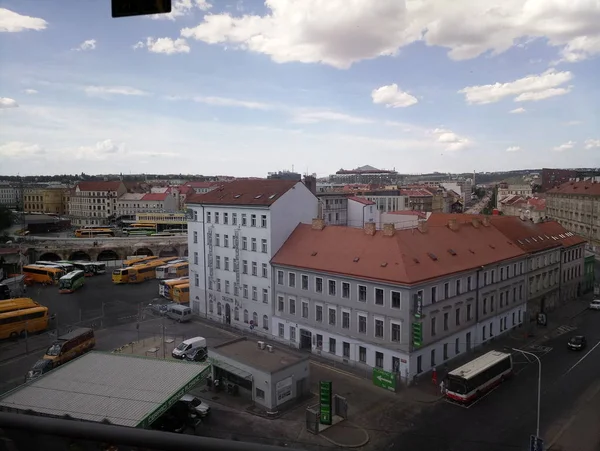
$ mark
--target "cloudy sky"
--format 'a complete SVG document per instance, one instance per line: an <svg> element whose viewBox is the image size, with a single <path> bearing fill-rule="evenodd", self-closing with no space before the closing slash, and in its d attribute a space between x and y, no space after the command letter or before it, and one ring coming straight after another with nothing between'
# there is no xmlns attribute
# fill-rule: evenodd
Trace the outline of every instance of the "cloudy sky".
<svg viewBox="0 0 600 451"><path fill-rule="evenodd" d="M533 167L567 167L600 166L600 2L596 0L335 0L175 0L171 15L111 19L110 1L44 0L0 0L0 174L80 173L183 173L263 176L270 171L290 169L322 175L367 164L405 172L506 170Z"/></svg>

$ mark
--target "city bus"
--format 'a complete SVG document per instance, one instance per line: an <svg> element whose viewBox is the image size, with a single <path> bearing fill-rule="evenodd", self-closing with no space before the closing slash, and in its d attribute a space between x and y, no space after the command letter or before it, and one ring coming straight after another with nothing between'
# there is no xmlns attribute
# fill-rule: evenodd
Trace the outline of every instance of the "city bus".
<svg viewBox="0 0 600 451"><path fill-rule="evenodd" d="M4 313L17 310L32 308L41 306L40 304L34 301L30 298L14 298L12 299L4 300L0 301L0 313Z"/></svg>
<svg viewBox="0 0 600 451"><path fill-rule="evenodd" d="M156 279L164 279L188 276L188 264L186 260L174 260L165 265L159 266L156 270ZM177 265L185 265L185 272L182 268L177 271L178 268Z"/></svg>
<svg viewBox="0 0 600 451"><path fill-rule="evenodd" d="M93 267L94 271L96 275L105 274L106 272L106 264L102 262L91 262L91 264Z"/></svg>
<svg viewBox="0 0 600 451"><path fill-rule="evenodd" d="M130 258L124 261L123 264L123 268L127 268L135 265L142 264L158 259L158 257L154 256L139 256L141 257L136 257Z"/></svg>
<svg viewBox="0 0 600 451"><path fill-rule="evenodd" d="M0 313L0 339L23 337L29 334L45 331L48 327L49 319L48 312L48 308L43 306L37 306L32 308L9 311L4 313Z"/></svg>
<svg viewBox="0 0 600 451"><path fill-rule="evenodd" d="M76 290L82 287L84 283L85 275L84 271L80 270L75 270L59 279L59 293L63 294L68 293L72 293Z"/></svg>
<svg viewBox="0 0 600 451"><path fill-rule="evenodd" d="M159 295L167 299L172 300L173 288L178 285L189 283L189 277L182 277L180 278L172 279L160 281L159 286Z"/></svg>
<svg viewBox="0 0 600 451"><path fill-rule="evenodd" d="M84 276L86 277L90 277L94 276L96 272L95 271L94 263L85 261L76 261L72 263L76 269L84 272Z"/></svg>
<svg viewBox="0 0 600 451"><path fill-rule="evenodd" d="M89 229L79 229L75 231L75 237L80 238L108 237L114 237L114 230L110 228L91 228Z"/></svg>
<svg viewBox="0 0 600 451"><path fill-rule="evenodd" d="M57 284L59 279L64 275L64 270L60 268L52 266L32 265L23 266L23 274L27 277L25 278L31 280L34 282L52 285Z"/></svg>
<svg viewBox="0 0 600 451"><path fill-rule="evenodd" d="M65 273L65 274L70 272L74 270L75 268L72 263L63 261L37 261L33 264L37 265L54 267L58 267L63 269Z"/></svg>
<svg viewBox="0 0 600 451"><path fill-rule="evenodd" d="M95 346L95 338L93 329L87 328L78 328L58 338L47 350L43 358L51 361L54 368L71 360L94 348Z"/></svg>
<svg viewBox="0 0 600 451"><path fill-rule="evenodd" d="M187 261L183 261L175 263L171 263L167 265L168 271L167 276L170 278L184 277L189 275L189 265Z"/></svg>
<svg viewBox="0 0 600 451"><path fill-rule="evenodd" d="M115 284L124 284L129 283L129 277L130 271L133 271L133 267L128 267L124 268L118 268L113 270L112 273L112 282Z"/></svg>
<svg viewBox="0 0 600 451"><path fill-rule="evenodd" d="M156 229L154 228L140 227L125 227L127 228L123 228L123 234L126 236L150 236L155 234L156 233Z"/></svg>
<svg viewBox="0 0 600 451"><path fill-rule="evenodd" d="M129 279L129 283L140 283L146 280L152 279L156 279L156 268L160 267L166 263L165 260L171 260L174 258L169 258L165 259L156 259L144 264L132 266L128 272Z"/></svg>
<svg viewBox="0 0 600 451"><path fill-rule="evenodd" d="M185 304L189 303L189 293L190 285L188 280L188 283L184 284L177 285L173 287L173 293L172 300L179 304Z"/></svg>
<svg viewBox="0 0 600 451"><path fill-rule="evenodd" d="M474 401L497 386L512 375L513 368L512 357L511 353L506 353L495 351L491 351L448 373L445 382L445 396L451 400L467 404Z"/></svg>

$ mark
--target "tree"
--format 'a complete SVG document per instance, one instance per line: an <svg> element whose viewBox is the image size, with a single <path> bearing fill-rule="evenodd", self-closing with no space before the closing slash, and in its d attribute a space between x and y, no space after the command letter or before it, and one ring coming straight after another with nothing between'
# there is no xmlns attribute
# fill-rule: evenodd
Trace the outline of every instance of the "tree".
<svg viewBox="0 0 600 451"><path fill-rule="evenodd" d="M4 205L0 205L0 230L8 228L12 225L13 221L13 216L12 211L5 206Z"/></svg>

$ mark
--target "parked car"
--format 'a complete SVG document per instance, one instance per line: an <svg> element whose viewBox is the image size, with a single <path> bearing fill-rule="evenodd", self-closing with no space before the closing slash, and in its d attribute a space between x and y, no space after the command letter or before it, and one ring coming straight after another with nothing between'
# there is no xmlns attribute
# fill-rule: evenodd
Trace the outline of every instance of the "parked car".
<svg viewBox="0 0 600 451"><path fill-rule="evenodd" d="M169 303L150 303L146 308L154 315L160 316L164 316L166 314L168 307Z"/></svg>
<svg viewBox="0 0 600 451"><path fill-rule="evenodd" d="M184 360L192 362L202 362L206 360L207 358L207 349L205 348L195 348L185 355Z"/></svg>
<svg viewBox="0 0 600 451"><path fill-rule="evenodd" d="M195 414L202 418L206 417L211 411L210 406L198 398L189 394L187 394L180 398L179 402L183 404L187 407L190 412Z"/></svg>
<svg viewBox="0 0 600 451"><path fill-rule="evenodd" d="M53 369L52 361L45 359L39 359L28 372L25 378L25 382L27 382L36 379L46 373Z"/></svg>
<svg viewBox="0 0 600 451"><path fill-rule="evenodd" d="M587 343L586 339L583 335L579 335L577 336L571 337L567 344L567 345L569 349L578 351L582 350L586 347Z"/></svg>
<svg viewBox="0 0 600 451"><path fill-rule="evenodd" d="M590 303L589 308L595 310L600 310L600 299L595 299L597 300L594 300Z"/></svg>
<svg viewBox="0 0 600 451"><path fill-rule="evenodd" d="M207 349L207 344L206 339L202 337L194 337L184 341L177 346L172 352L172 357L178 359L185 359L189 353L193 350L198 348L202 348Z"/></svg>

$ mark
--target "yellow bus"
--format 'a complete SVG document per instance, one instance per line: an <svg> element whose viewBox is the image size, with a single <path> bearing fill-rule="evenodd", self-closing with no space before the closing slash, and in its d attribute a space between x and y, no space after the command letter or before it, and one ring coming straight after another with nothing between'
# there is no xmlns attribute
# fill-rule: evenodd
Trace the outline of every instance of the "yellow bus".
<svg viewBox="0 0 600 451"><path fill-rule="evenodd" d="M114 237L114 230L109 228L90 228L88 229L79 229L75 231L75 237L80 238L108 237Z"/></svg>
<svg viewBox="0 0 600 451"><path fill-rule="evenodd" d="M132 269L133 271L133 267L124 267L126 268L122 268L114 269L112 273L112 282L115 284L124 284L129 283L129 274Z"/></svg>
<svg viewBox="0 0 600 451"><path fill-rule="evenodd" d="M189 266L188 262L177 263L168 265L168 277L173 278L184 277L189 275Z"/></svg>
<svg viewBox="0 0 600 451"><path fill-rule="evenodd" d="M35 265L27 265L23 267L23 274L27 277L25 278L38 283L46 284L50 284L54 285L58 283L59 279L66 273L60 268L47 266Z"/></svg>
<svg viewBox="0 0 600 451"><path fill-rule="evenodd" d="M136 257L128 259L123 262L123 268L127 268L135 265L147 263L153 260L155 260L159 258L155 256L148 256L146 257Z"/></svg>
<svg viewBox="0 0 600 451"><path fill-rule="evenodd" d="M0 301L0 313L10 312L11 311L32 308L41 306L40 304L34 301L30 298L11 298L13 299L4 300Z"/></svg>
<svg viewBox="0 0 600 451"><path fill-rule="evenodd" d="M167 299L172 300L173 288L178 285L185 284L189 283L189 277L181 277L181 278L165 280L161 280L159 284L159 295L164 297Z"/></svg>
<svg viewBox="0 0 600 451"><path fill-rule="evenodd" d="M190 287L189 283L186 284L176 285L173 290L173 301L179 304L185 304L189 303L189 291Z"/></svg>
<svg viewBox="0 0 600 451"><path fill-rule="evenodd" d="M144 281L156 278L156 268L163 266L165 262L161 259L157 259L144 264L134 266L129 268L128 275L129 279L129 283L140 283Z"/></svg>
<svg viewBox="0 0 600 451"><path fill-rule="evenodd" d="M58 338L47 350L43 358L51 361L54 368L71 360L94 348L95 344L95 338L93 329L87 328L78 328Z"/></svg>
<svg viewBox="0 0 600 451"><path fill-rule="evenodd" d="M23 337L27 334L31 334L47 330L49 321L48 308L43 306L38 306L32 308L9 311L4 313L0 313L0 339Z"/></svg>

